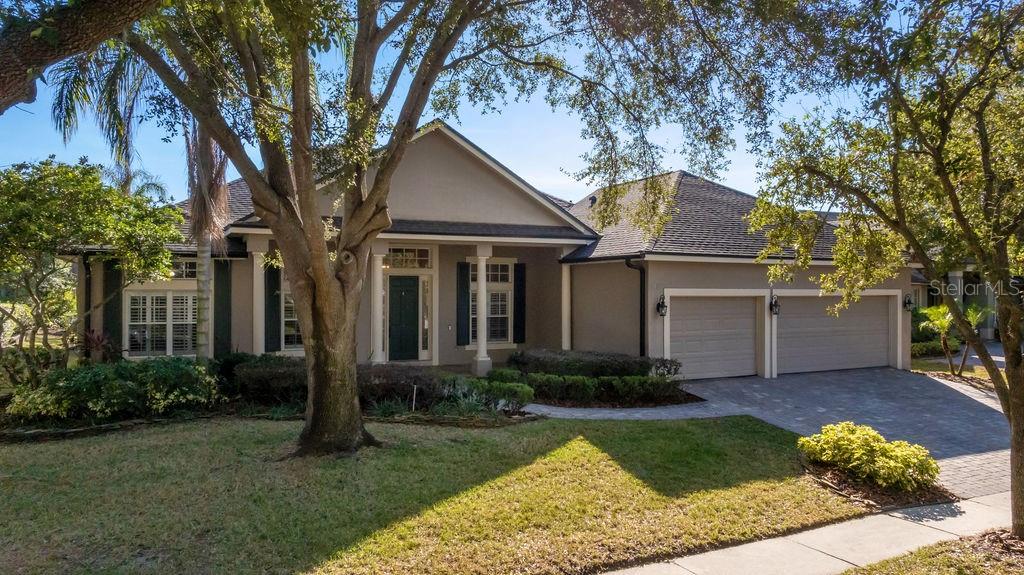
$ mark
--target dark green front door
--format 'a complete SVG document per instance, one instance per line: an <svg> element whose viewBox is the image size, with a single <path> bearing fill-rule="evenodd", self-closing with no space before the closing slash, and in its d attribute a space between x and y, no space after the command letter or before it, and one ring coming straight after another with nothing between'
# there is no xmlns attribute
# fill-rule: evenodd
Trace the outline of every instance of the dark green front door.
<svg viewBox="0 0 1024 575"><path fill-rule="evenodd" d="M388 324L389 328L388 357L389 361L412 360L418 359L418 322L419 278L415 276L389 276L389 305Z"/></svg>

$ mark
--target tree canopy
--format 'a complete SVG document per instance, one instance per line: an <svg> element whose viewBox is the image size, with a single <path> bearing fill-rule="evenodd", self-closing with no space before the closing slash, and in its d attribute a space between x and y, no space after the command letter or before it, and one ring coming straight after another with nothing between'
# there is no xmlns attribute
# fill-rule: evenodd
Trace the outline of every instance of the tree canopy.
<svg viewBox="0 0 1024 575"><path fill-rule="evenodd" d="M13 297L0 304L0 354L4 367L10 370L12 359L19 369L11 378L32 381L47 367L66 363L69 352L77 343L77 329L81 318L74 313L74 278L71 259L86 251L98 251L94 258L117 260L125 284L169 275L172 260L165 244L180 241L181 214L173 208L156 205L153 199L141 194L126 194L102 181L100 166L84 163L69 165L49 159L42 162L19 164L0 171L0 254L0 284L11 288Z"/></svg>
<svg viewBox="0 0 1024 575"><path fill-rule="evenodd" d="M811 249L827 222L807 207L823 206L840 212L834 270L820 276L823 291L841 291L847 304L862 290L904 272L907 261L919 267L928 280L938 287L955 327L983 361L1011 427L1014 534L1024 535L1024 366L1021 349L1024 308L1014 275L1024 272L1024 115L1024 4L1017 2L957 2L946 0L917 0L913 2L865 1L856 7L837 30L832 54L837 65L830 81L836 93L849 96L850 105L817 110L783 126L782 136L765 158L766 171L757 208L751 216L751 227L765 232L770 242L762 254L764 258L795 246L795 261L774 269L775 278L811 264ZM1004 350L1005 372L996 365L948 284L946 272L972 267L995 290L997 323Z"/></svg>

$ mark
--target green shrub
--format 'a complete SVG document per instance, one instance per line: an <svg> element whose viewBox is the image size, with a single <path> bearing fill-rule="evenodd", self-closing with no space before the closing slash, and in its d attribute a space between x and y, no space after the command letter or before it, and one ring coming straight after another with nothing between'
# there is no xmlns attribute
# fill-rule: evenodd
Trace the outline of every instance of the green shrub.
<svg viewBox="0 0 1024 575"><path fill-rule="evenodd" d="M305 359L269 354L264 354L234 367L234 381L239 393L247 399L258 402L284 403L305 401L307 390L307 373Z"/></svg>
<svg viewBox="0 0 1024 575"><path fill-rule="evenodd" d="M563 395L562 399L570 400L575 402L586 403L592 402L596 398L598 390L597 379L583 376L564 376L564 382Z"/></svg>
<svg viewBox="0 0 1024 575"><path fill-rule="evenodd" d="M656 375L672 376L678 373L679 362L669 359L658 359L621 354L571 350L552 350L537 349L518 351L511 356L508 365L526 373L544 373L560 375L579 375L591 377L612 376L648 375L657 371Z"/></svg>
<svg viewBox="0 0 1024 575"><path fill-rule="evenodd" d="M218 400L216 380L203 366L186 359L169 357L108 364L88 364L72 368L51 370L35 388L18 387L7 410L10 415L25 419L51 419L90 420L159 415L182 409L208 407Z"/></svg>
<svg viewBox="0 0 1024 575"><path fill-rule="evenodd" d="M451 376L431 367L400 365L364 365L357 368L358 389L361 405L368 406L389 399L397 399L412 407L414 392L416 411L427 409L443 396L443 382Z"/></svg>
<svg viewBox="0 0 1024 575"><path fill-rule="evenodd" d="M218 379L218 383L222 394L229 397L233 397L241 395L242 391L235 378L235 371L238 365L256 360L258 356L249 353L241 352L233 352L224 355L211 363L211 371Z"/></svg>
<svg viewBox="0 0 1024 575"><path fill-rule="evenodd" d="M464 417L476 416L493 413L478 395L470 393L464 396L453 397L441 400L431 406L428 411L433 415Z"/></svg>
<svg viewBox="0 0 1024 575"><path fill-rule="evenodd" d="M641 403L658 401L674 397L679 393L678 383L667 377L659 376L626 376L618 379L610 384L615 396L611 399L631 403Z"/></svg>
<svg viewBox="0 0 1024 575"><path fill-rule="evenodd" d="M558 375L532 372L527 374L526 384L533 389L536 397L550 399L563 399L565 384L563 376Z"/></svg>
<svg viewBox="0 0 1024 575"><path fill-rule="evenodd" d="M370 415L384 418L397 416L409 412L409 405L399 399L392 398L373 403L367 410Z"/></svg>
<svg viewBox="0 0 1024 575"><path fill-rule="evenodd" d="M502 409L514 413L521 411L524 406L532 401L534 396L534 390L529 386L521 383L480 379L466 378L462 382L470 390L479 396L482 401L490 408L495 410Z"/></svg>
<svg viewBox="0 0 1024 575"><path fill-rule="evenodd" d="M923 357L944 356L944 352L938 339L932 341L916 342L911 344L911 353L912 357ZM948 341L951 353L959 353L961 344L960 341L955 338L949 337Z"/></svg>
<svg viewBox="0 0 1024 575"><path fill-rule="evenodd" d="M883 487L906 491L910 491L933 485L938 477L939 467L926 448L903 441L887 442L883 436L869 426L856 425L851 422L843 422L822 427L821 433L798 439L798 447L810 460L835 465L859 479L871 482Z"/></svg>
<svg viewBox="0 0 1024 575"><path fill-rule="evenodd" d="M218 398L217 381L207 370L205 366L188 359L171 357L125 362L132 368L129 378L145 388L147 413L163 414L176 410L210 405Z"/></svg>
<svg viewBox="0 0 1024 575"><path fill-rule="evenodd" d="M522 381L523 377L523 373L516 369L508 368L497 368L490 371L487 377L492 381L515 382L517 383Z"/></svg>

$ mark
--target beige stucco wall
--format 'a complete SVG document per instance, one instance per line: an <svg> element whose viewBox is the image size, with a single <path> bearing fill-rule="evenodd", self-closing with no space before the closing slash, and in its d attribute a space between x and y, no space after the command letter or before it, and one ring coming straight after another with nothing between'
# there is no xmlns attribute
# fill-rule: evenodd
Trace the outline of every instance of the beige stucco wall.
<svg viewBox="0 0 1024 575"><path fill-rule="evenodd" d="M231 272L231 351L253 352L253 313L252 292L253 272L251 259L230 260Z"/></svg>
<svg viewBox="0 0 1024 575"><path fill-rule="evenodd" d="M577 350L598 351L637 354L639 349L639 272L626 267L623 261L572 265L572 347Z"/></svg>
<svg viewBox="0 0 1024 575"><path fill-rule="evenodd" d="M820 287L810 279L831 270L831 266L812 266L808 271L798 272L792 283L770 285L767 279L767 265L742 263L668 262L660 261L648 261L648 353L656 358L662 356L664 348L664 319L655 311L655 304L666 288L741 289L816 289ZM901 289L903 294L911 292L910 271L907 267L899 276L874 287L878 289ZM903 334L903 366L910 368L910 313L901 309Z"/></svg>
<svg viewBox="0 0 1024 575"><path fill-rule="evenodd" d="M391 217L395 219L419 219L423 220L545 225L567 225L565 221L543 203L531 197L507 179L439 130L435 130L417 139L411 144L394 175L388 201ZM331 205L330 198L324 198L325 208Z"/></svg>

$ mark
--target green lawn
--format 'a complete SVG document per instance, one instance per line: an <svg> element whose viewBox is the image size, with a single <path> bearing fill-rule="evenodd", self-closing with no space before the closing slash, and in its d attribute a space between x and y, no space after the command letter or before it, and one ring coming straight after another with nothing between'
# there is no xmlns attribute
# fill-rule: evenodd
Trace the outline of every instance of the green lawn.
<svg viewBox="0 0 1024 575"><path fill-rule="evenodd" d="M580 422L548 420L497 429L477 430L401 425L371 425L371 430L388 447L362 450L356 457L276 460L291 449L300 423L228 419L150 427L131 432L52 443L0 446L0 572L120 573L275 572L476 574L593 572L603 566L695 551L703 548L764 537L862 514L863 510L821 488L800 473L794 435L749 417L714 420L650 422Z"/></svg>
<svg viewBox="0 0 1024 575"><path fill-rule="evenodd" d="M864 567L849 570L842 575L1018 575L1024 571L1024 559L1017 562L1004 561L991 554L977 551L960 541L953 541L921 548L908 554Z"/></svg>

